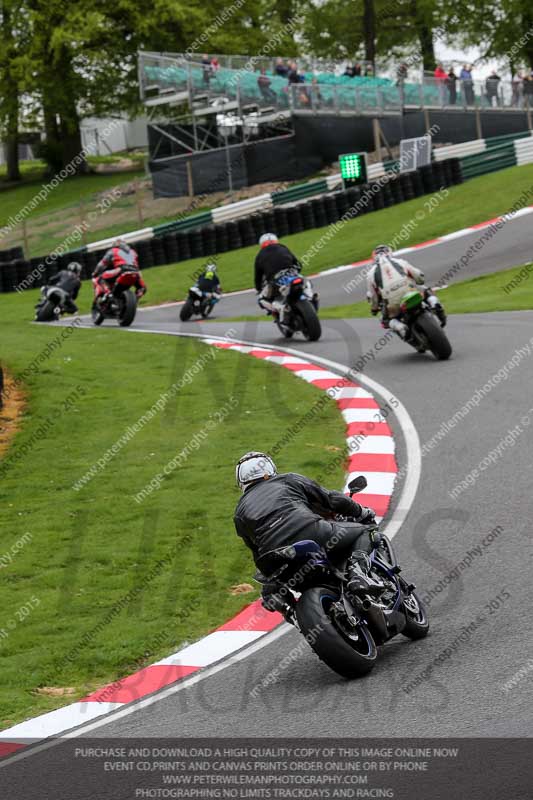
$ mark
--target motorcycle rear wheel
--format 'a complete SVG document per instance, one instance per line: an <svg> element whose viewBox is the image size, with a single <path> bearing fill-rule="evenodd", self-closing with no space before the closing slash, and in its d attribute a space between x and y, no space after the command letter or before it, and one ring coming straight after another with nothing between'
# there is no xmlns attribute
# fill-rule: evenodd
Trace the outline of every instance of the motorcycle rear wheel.
<svg viewBox="0 0 533 800"><path fill-rule="evenodd" d="M185 322L189 320L193 314L194 308L192 301L188 298L183 305L180 310L180 320Z"/></svg>
<svg viewBox="0 0 533 800"><path fill-rule="evenodd" d="M294 306L294 311L302 318L302 331L306 339L310 341L317 341L321 335L321 324L312 302L299 300Z"/></svg>
<svg viewBox="0 0 533 800"><path fill-rule="evenodd" d="M133 323L136 314L137 304L137 299L135 295L132 291L128 290L123 292L119 300L120 305L119 324L122 327L127 327Z"/></svg>
<svg viewBox="0 0 533 800"><path fill-rule="evenodd" d="M53 320L56 318L54 310L56 306L50 300L46 300L42 306L37 312L36 317L36 321L41 322L48 322Z"/></svg>
<svg viewBox="0 0 533 800"><path fill-rule="evenodd" d="M303 593L296 605L296 616L301 633L305 636L312 649L327 666L341 676L348 678L356 678L368 673L374 666L377 656L377 647L370 632L364 622L357 625L352 636L339 628L330 612L333 603L338 600L338 596L332 589L325 587L313 587Z"/></svg>
<svg viewBox="0 0 533 800"><path fill-rule="evenodd" d="M452 352L451 345L447 337L433 313L424 312L417 317L415 324L421 331L428 344L429 348L435 357L439 360L447 360L450 356Z"/></svg>

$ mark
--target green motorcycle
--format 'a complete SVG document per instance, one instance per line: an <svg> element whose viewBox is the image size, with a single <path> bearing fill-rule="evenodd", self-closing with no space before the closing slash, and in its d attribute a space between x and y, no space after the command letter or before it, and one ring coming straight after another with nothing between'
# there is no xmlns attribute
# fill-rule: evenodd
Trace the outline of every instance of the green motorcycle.
<svg viewBox="0 0 533 800"><path fill-rule="evenodd" d="M439 360L445 360L449 358L452 352L452 347L443 329L437 312L427 301L421 292L412 290L404 295L401 302L399 319L408 326L408 331L405 341L421 353L429 351Z"/></svg>

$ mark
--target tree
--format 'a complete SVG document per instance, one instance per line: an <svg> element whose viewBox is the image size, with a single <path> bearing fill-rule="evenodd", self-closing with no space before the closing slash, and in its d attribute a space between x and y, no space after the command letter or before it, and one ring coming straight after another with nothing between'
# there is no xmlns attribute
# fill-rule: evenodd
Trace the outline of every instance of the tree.
<svg viewBox="0 0 533 800"><path fill-rule="evenodd" d="M18 156L20 99L19 86L19 57L16 38L17 19L19 10L17 3L8 0L4 0L0 5L0 140L4 142L7 167L7 179L13 181L20 180L19 160Z"/></svg>

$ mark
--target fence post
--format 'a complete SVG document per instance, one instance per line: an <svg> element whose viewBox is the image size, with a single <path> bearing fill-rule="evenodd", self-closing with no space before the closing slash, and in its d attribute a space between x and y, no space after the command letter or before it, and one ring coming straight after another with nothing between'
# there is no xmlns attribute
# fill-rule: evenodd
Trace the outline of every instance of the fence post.
<svg viewBox="0 0 533 800"><path fill-rule="evenodd" d="M84 246L88 245L87 244L87 237L86 224L84 218L84 201L80 197L79 206L78 204L79 217L80 225L82 233L82 241Z"/></svg>
<svg viewBox="0 0 533 800"><path fill-rule="evenodd" d="M381 150L380 127L379 122L377 118L373 118L372 122L373 124L374 149L377 155L378 161L381 161Z"/></svg>
<svg viewBox="0 0 533 800"><path fill-rule="evenodd" d="M476 120L476 128L477 136L478 140L483 138L482 130L481 117L479 107L476 106L475 112Z"/></svg>
<svg viewBox="0 0 533 800"><path fill-rule="evenodd" d="M26 218L23 218L22 225L22 230L24 246L24 251L26 260L30 260L29 240L28 235Z"/></svg>
<svg viewBox="0 0 533 800"><path fill-rule="evenodd" d="M143 214L142 200L140 192L139 180L135 179L134 184L135 197L136 203L139 222L142 225L144 221Z"/></svg>
<svg viewBox="0 0 533 800"><path fill-rule="evenodd" d="M194 189L193 178L192 167L190 159L186 163L187 168L188 190L188 194L189 200L192 200L194 196Z"/></svg>

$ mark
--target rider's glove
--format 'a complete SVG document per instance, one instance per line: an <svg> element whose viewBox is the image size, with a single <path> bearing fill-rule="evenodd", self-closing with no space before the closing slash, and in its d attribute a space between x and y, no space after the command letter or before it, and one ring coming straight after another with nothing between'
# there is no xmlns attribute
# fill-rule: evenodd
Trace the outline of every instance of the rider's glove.
<svg viewBox="0 0 533 800"><path fill-rule="evenodd" d="M371 310L371 314L374 316L378 315L379 309L372 308Z"/></svg>
<svg viewBox="0 0 533 800"><path fill-rule="evenodd" d="M367 507L361 506L361 511L358 520L359 523L367 525L375 523L376 519L375 518L375 513L372 509Z"/></svg>

